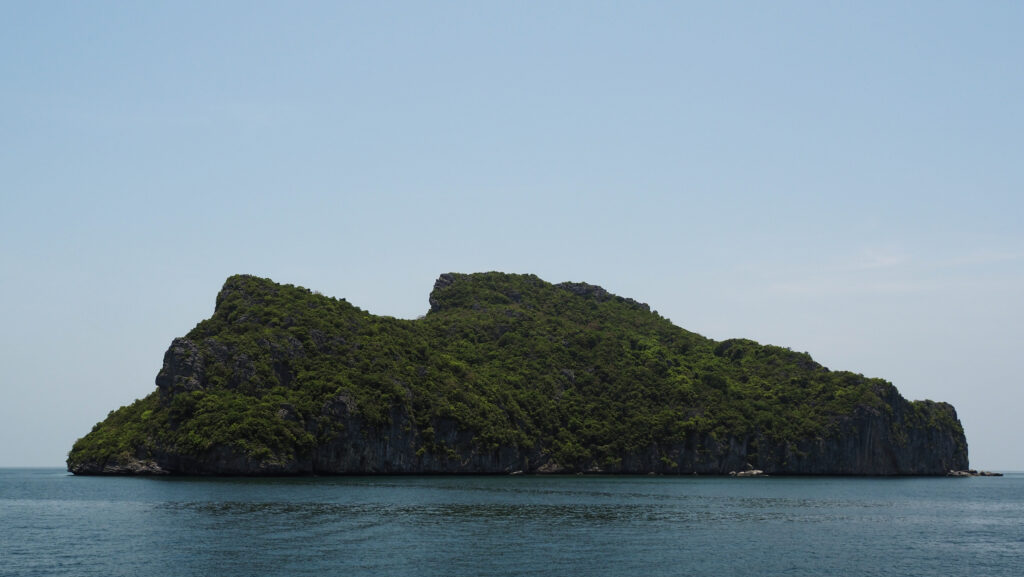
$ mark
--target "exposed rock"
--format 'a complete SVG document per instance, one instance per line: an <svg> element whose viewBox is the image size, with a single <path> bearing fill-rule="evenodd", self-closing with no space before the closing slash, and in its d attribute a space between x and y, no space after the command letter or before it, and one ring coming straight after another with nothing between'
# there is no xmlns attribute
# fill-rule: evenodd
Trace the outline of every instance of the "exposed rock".
<svg viewBox="0 0 1024 577"><path fill-rule="evenodd" d="M434 284L433 289L429 298L429 302L432 311L440 310L442 306L439 295L443 290L455 283L455 275L452 273L445 273L440 275Z"/></svg>
<svg viewBox="0 0 1024 577"><path fill-rule="evenodd" d="M203 389L205 379L203 358L196 344L187 338L175 338L164 356L163 366L156 378L156 385L163 395L169 396L179 392L185 392Z"/></svg>
<svg viewBox="0 0 1024 577"><path fill-rule="evenodd" d="M562 473L566 472L566 468L561 466L553 462L549 461L538 467L532 471L536 473L547 474L553 474Z"/></svg>
<svg viewBox="0 0 1024 577"><path fill-rule="evenodd" d="M639 302L631 298L614 295L610 293L600 286L579 282L565 282L554 285L578 296L592 298L598 302L613 300L627 304L632 307L646 312L650 312L650 308L648 304Z"/></svg>
<svg viewBox="0 0 1024 577"><path fill-rule="evenodd" d="M739 477L754 477L767 476L765 472L761 470L757 469L750 469L752 470L741 471L739 472L733 471L729 473L730 476Z"/></svg>
<svg viewBox="0 0 1024 577"><path fill-rule="evenodd" d="M980 471L972 469L965 470L950 470L947 474L947 476L954 477L976 477L980 476L989 477L1000 477L1004 475L1002 473L987 471Z"/></svg>
<svg viewBox="0 0 1024 577"><path fill-rule="evenodd" d="M144 460L129 458L122 461L107 461L102 463L88 462L71 471L78 475L166 475L171 473L152 460Z"/></svg>

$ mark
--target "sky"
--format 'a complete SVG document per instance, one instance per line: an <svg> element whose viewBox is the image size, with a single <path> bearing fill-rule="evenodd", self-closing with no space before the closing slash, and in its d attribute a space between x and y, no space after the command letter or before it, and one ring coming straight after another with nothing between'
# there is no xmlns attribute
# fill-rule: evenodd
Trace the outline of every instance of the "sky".
<svg viewBox="0 0 1024 577"><path fill-rule="evenodd" d="M892 381L906 398L950 401L966 429L972 468L1024 471L1022 366L1024 301L1024 4L1017 2L635 2L178 2L9 2L0 9L0 466L62 466L71 445L109 412L151 392L167 346L213 313L214 298L227 276L242 272L307 287L381 315L413 319L427 311L431 285L440 273L492 271L535 274L550 282L585 281L646 303L677 325L717 340L742 337L808 352L823 365Z"/></svg>

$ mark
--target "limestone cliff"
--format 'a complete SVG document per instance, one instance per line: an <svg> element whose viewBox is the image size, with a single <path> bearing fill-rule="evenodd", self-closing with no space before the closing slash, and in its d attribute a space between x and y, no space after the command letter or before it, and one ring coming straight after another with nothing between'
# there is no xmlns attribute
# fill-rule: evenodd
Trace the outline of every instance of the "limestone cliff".
<svg viewBox="0 0 1024 577"><path fill-rule="evenodd" d="M67 463L75 474L216 474L239 475L414 473L602 472L610 473L721 474L753 467L771 474L938 475L968 467L966 439L953 408L946 403L904 400L889 382L820 367L808 355L740 339L717 343L675 326L643 304L585 283L549 284L532 275L444 274L436 281L427 316L414 322L371 315L346 302L251 276L230 277L218 296L214 315L168 348L152 394L114 412L75 444Z"/></svg>

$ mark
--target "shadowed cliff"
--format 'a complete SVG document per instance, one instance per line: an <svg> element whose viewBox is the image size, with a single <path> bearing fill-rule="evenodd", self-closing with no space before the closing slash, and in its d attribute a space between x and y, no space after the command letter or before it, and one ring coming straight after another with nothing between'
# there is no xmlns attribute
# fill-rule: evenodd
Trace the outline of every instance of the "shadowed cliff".
<svg viewBox="0 0 1024 577"><path fill-rule="evenodd" d="M675 326L645 305L585 283L550 284L530 274L441 274L429 296L430 312L418 320L374 316L346 302L252 276L231 276L217 297L214 315L171 344L151 395L113 412L71 448L67 468L77 474L298 474L571 472L717 474L754 468L773 474L938 475L968 467L966 439L954 409L946 403L904 400L889 382L821 367L806 354L742 339L716 342Z"/></svg>

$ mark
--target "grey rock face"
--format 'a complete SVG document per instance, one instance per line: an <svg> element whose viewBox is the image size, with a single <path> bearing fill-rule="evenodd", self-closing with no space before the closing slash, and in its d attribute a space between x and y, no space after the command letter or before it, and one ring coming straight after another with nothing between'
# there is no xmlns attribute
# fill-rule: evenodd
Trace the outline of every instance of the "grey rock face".
<svg viewBox="0 0 1024 577"><path fill-rule="evenodd" d="M429 303L432 311L436 311L441 309L442 305L438 296L440 292L452 285L456 279L455 275L451 273L444 273L436 280L429 298Z"/></svg>
<svg viewBox="0 0 1024 577"><path fill-rule="evenodd" d="M841 423L832 435L806 440L791 446L772 445L767 439L746 437L715 438L710 435L696 435L679 444L654 446L625 456L615 465L590 463L574 468L555 462L541 450L505 447L483 452L473 443L474 432L460 429L453 420L434 421L428 431L418 428L401 409L393 409L386 425L370 425L354 413L352 400L340 397L324 406L322 417L333 422L338 433L310 453L286 462L262 462L222 446L200 456L158 451L129 462L86 464L73 471L77 474L150 474L283 475L322 474L507 474L520 473L551 474L581 471L590 473L727 475L734 472L756 470L768 475L945 475L968 468L965 439L939 427L905 434L901 430L914 424L908 420L913 410L909 402L895 398L891 410L861 409ZM953 411L947 404L935 409Z"/></svg>
<svg viewBox="0 0 1024 577"><path fill-rule="evenodd" d="M172 472L162 467L153 460L143 459L132 459L122 462L86 463L72 470L75 475L165 475Z"/></svg>
<svg viewBox="0 0 1024 577"><path fill-rule="evenodd" d="M631 298L614 295L610 293L600 286L584 283L564 282L554 286L561 288L581 297L592 298L598 302L602 302L613 299L631 306L635 308L646 312L650 312L650 307L648 304L639 302Z"/></svg>
<svg viewBox="0 0 1024 577"><path fill-rule="evenodd" d="M185 338L175 338L164 356L163 366L156 378L156 384L162 395L169 396L179 392L193 391L202 389L205 378L204 361L196 344Z"/></svg>

